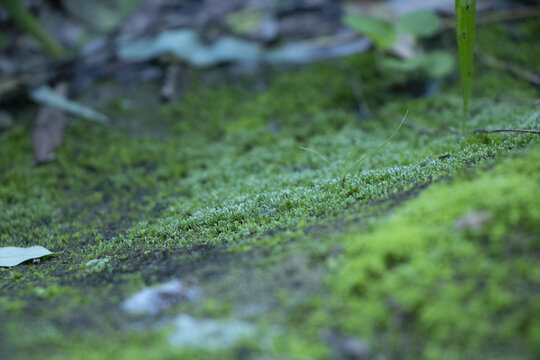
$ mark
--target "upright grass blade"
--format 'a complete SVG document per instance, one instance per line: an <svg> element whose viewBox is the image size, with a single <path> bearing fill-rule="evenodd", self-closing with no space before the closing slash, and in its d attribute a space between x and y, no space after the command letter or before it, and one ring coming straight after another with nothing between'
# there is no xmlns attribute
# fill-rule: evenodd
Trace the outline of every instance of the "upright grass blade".
<svg viewBox="0 0 540 360"><path fill-rule="evenodd" d="M455 0L456 26L458 48L462 87L463 107L463 111L461 129L463 134L465 131L465 124L468 114L468 104L471 91L474 52L475 30L476 0Z"/></svg>
<svg viewBox="0 0 540 360"><path fill-rule="evenodd" d="M363 163L363 162L386 146L397 133L402 126L408 114L408 110L401 121L399 125L390 136L390 137L385 140L382 144L375 149L363 155L359 160L349 167L350 162L353 156L356 154L357 150L353 150L348 156L344 167L341 184L344 188L344 184L347 173L351 171Z"/></svg>
<svg viewBox="0 0 540 360"><path fill-rule="evenodd" d="M54 40L27 9L23 6L19 0L0 0L0 4L5 8L13 20L25 31L37 39L52 56L58 59L62 58L64 55L63 49L59 43Z"/></svg>

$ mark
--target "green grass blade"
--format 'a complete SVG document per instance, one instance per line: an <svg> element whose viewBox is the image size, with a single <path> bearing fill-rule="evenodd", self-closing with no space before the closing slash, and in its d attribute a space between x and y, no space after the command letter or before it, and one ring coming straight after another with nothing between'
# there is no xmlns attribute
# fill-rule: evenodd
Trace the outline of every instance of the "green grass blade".
<svg viewBox="0 0 540 360"><path fill-rule="evenodd" d="M327 163L331 166L332 164L328 159L328 158L319 152L315 150L309 148L301 147L300 148L300 149L314 153L320 157Z"/></svg>
<svg viewBox="0 0 540 360"><path fill-rule="evenodd" d="M13 20L25 31L31 35L40 42L47 51L54 57L58 59L62 58L64 55L63 49L59 43L54 40L27 9L17 0L0 0L0 4L5 8Z"/></svg>
<svg viewBox="0 0 540 360"><path fill-rule="evenodd" d="M465 121L468 115L468 104L471 91L474 52L475 30L476 0L455 0L456 25L459 59L461 75L463 104L463 113L461 131L465 132Z"/></svg>

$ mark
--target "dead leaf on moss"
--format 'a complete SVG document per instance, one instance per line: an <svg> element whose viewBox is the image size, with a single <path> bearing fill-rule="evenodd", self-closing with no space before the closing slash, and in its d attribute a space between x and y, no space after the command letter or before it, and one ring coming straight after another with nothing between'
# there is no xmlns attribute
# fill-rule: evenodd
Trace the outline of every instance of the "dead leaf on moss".
<svg viewBox="0 0 540 360"><path fill-rule="evenodd" d="M45 248L41 246L34 246L29 248L13 247L4 247L0 248L0 267L12 267L20 264L23 262L33 259L38 259L47 256L56 255L60 253L54 253Z"/></svg>

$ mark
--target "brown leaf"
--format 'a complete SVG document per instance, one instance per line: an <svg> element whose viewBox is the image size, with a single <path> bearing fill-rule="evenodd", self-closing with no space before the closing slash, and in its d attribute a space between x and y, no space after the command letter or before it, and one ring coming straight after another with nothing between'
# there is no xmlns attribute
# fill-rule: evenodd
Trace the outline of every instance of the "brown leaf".
<svg viewBox="0 0 540 360"><path fill-rule="evenodd" d="M42 106L39 111L35 121L32 136L32 141L34 157L37 164L42 164L54 160L54 151L60 144L62 140L65 124L67 123L67 119L64 113L58 109L46 106ZM56 86L55 91L64 97L67 93L67 83L61 83Z"/></svg>

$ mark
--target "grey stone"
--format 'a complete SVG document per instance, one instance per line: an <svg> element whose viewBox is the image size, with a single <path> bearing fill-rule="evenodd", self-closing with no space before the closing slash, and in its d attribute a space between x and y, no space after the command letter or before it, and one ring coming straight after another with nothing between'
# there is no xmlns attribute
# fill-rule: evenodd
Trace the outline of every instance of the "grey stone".
<svg viewBox="0 0 540 360"><path fill-rule="evenodd" d="M131 314L145 314L156 315L183 301L193 301L200 298L199 291L195 288L185 286L179 280L175 280L156 286L144 289L124 301L122 305L124 311Z"/></svg>

